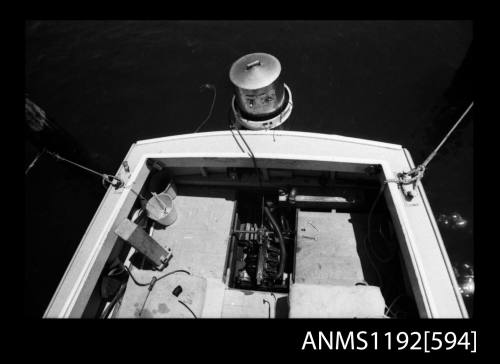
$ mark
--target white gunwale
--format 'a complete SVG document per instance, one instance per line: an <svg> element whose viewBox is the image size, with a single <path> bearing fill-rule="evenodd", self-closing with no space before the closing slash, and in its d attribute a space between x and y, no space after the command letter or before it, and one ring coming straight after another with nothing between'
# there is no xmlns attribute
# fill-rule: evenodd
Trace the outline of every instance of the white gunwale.
<svg viewBox="0 0 500 364"><path fill-rule="evenodd" d="M426 194L421 181L418 181L417 185L416 185L418 192L421 197L433 230L437 240L437 243L444 261L448 274L450 278L451 285L453 286L455 295L461 312L464 317L468 318L468 313L462 297L460 293L459 287L452 266L436 221ZM411 157L411 155L407 149L403 149L406 157L411 168L416 167Z"/></svg>
<svg viewBox="0 0 500 364"><path fill-rule="evenodd" d="M117 174L126 181L126 187L116 190L110 187L104 197L80 243L43 317L81 317L99 275L117 239L112 232L117 221L126 216L137 196L132 189L140 190L149 172L145 162L151 158L160 159L168 167L170 162L179 164L189 161L196 164L211 163L223 164L231 160L251 166L251 158L235 141L235 136L229 131L212 132L180 135L140 141L132 145L125 159L133 173L126 173L121 165ZM411 204L407 203L396 184L389 183L385 193L400 241L406 242L401 246L421 317L468 317L441 237L421 183L418 182L418 195ZM395 174L414 167L407 151L399 145L334 135L287 131L246 131L241 131L258 162L282 160L308 167L316 163L318 169L328 166L332 171L343 165L362 170L368 165L377 164L382 166L385 179L394 178Z"/></svg>

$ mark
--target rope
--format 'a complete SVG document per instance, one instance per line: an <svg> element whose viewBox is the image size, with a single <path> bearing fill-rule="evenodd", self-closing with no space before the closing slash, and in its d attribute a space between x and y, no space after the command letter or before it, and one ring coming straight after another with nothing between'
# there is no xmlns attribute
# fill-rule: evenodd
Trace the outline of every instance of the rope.
<svg viewBox="0 0 500 364"><path fill-rule="evenodd" d="M101 177L102 179L103 186L106 187L105 183L109 183L111 185L116 188L121 188L124 184L124 183L121 179L116 176L114 176L98 172L82 165L62 157L56 153L47 150L46 152L58 160L61 160L92 173L97 175Z"/></svg>
<svg viewBox="0 0 500 364"><path fill-rule="evenodd" d="M205 124L208 121L212 114L213 109L215 104L216 98L216 88L214 85L210 84L205 84L200 87L201 90L205 89L209 89L213 90L214 93L211 106L208 114L204 121L197 127L193 133L197 133Z"/></svg>

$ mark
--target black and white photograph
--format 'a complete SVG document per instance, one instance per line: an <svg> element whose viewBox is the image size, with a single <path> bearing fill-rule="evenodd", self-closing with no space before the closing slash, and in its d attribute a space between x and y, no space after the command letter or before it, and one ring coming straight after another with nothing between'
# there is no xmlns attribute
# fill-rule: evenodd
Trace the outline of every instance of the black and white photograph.
<svg viewBox="0 0 500 364"><path fill-rule="evenodd" d="M473 153L474 121L476 113L473 73L476 21L466 20L40 20L25 20L25 160L24 317L54 319L371 319L407 321L417 319L472 319L475 315ZM317 332L300 338L302 348L317 347ZM452 346L477 340L471 331L469 338L457 333ZM452 339L431 335L444 348Z"/></svg>

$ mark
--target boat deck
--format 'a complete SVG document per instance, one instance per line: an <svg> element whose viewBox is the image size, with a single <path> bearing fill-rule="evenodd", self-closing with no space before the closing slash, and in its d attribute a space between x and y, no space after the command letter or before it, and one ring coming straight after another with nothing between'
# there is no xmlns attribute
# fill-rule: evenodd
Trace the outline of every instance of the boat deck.
<svg viewBox="0 0 500 364"><path fill-rule="evenodd" d="M164 248L172 248L173 256L167 268L161 272L151 270L136 259L130 269L136 281L145 284L170 272L180 271L160 279L150 293L147 286L138 286L133 279L129 279L123 299L112 316L116 318L181 318L185 317L248 318L264 318L289 317L291 303L293 316L302 317L307 310L317 317L321 317L327 304L329 317L383 317L385 302L378 287L356 286L356 284L373 280L373 276L363 263L368 276L364 273L360 255L364 256L362 240L366 233L366 214L331 211L306 211L297 208L297 234L294 277L295 284L291 284L291 297L286 293L258 291L230 288L225 280L225 264L228 258L229 237L236 206L236 190L230 189L180 186L174 204L178 216L176 221L168 227L152 230L152 237ZM182 287L177 297L172 294L177 287ZM321 303L321 297L329 300L330 304ZM333 307L332 301L344 303ZM315 298L313 303L309 302L311 293ZM182 306L187 305L192 312Z"/></svg>
<svg viewBox="0 0 500 364"><path fill-rule="evenodd" d="M192 315L185 308L180 305L171 293L176 286L181 286L183 291L179 296L194 311L197 316L202 316L207 288L207 280L211 281L208 286L210 293L217 295L218 286L223 286L223 277L232 218L235 207L235 191L228 189L219 189L180 187L174 202L174 206L177 212L177 219L175 223L163 229L153 229L152 237L164 248L171 247L173 254L168 266L161 272L146 269L132 268L132 273L138 282L145 283L150 282L153 276L160 277L165 273L177 270L187 270L191 275L180 272L166 277L155 284L154 288L149 295L141 315L141 309L146 299L149 287L137 286L131 278L128 283L117 317L144 317L145 311L147 317L181 317ZM208 310L204 315L211 315Z"/></svg>
<svg viewBox="0 0 500 364"><path fill-rule="evenodd" d="M357 250L358 245L362 245L362 241L357 242L355 233L355 229L361 229L358 225L354 226L351 219L351 213L344 213L333 211L309 211L297 210L297 242L296 255L295 282L307 284L323 284L351 286L364 281L364 277L361 262ZM364 236L367 232L357 234ZM357 217L361 214L352 214ZM362 214L366 218L367 214Z"/></svg>
<svg viewBox="0 0 500 364"><path fill-rule="evenodd" d="M128 216L137 199L137 195L147 179L150 172L147 161L156 160L168 168L216 169L233 168L252 168L252 155L262 170L275 168L299 170L314 170L350 173L366 173L367 168L378 165L381 169L380 180L391 179L401 172L409 170L415 166L407 150L397 145L335 135L276 130L270 131L240 131L245 140L229 131L188 134L141 141L133 144L125 159L130 168L120 167L116 175L126 183L119 189L109 188L69 265L45 313L45 317L83 317L100 276L112 252L119 242L114 232L119 223ZM428 318L464 318L468 317L449 259L422 184L419 180L415 188L416 197L407 202L396 183L388 183L383 196L390 211L420 316ZM206 286L220 284L209 278ZM222 297L219 305L223 305Z"/></svg>

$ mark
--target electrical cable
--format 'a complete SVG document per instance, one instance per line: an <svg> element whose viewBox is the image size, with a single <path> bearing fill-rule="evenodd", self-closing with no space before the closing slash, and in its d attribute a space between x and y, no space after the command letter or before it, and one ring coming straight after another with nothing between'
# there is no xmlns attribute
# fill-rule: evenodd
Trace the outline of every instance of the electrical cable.
<svg viewBox="0 0 500 364"><path fill-rule="evenodd" d="M191 275L190 271L179 269L181 270L175 270L167 273L159 277L160 278L153 277L154 281L153 285L160 280L166 277L175 273L185 273ZM137 281L135 277L132 274L129 268L124 265L122 264L124 263L120 263L122 267L126 270L133 281L136 285L141 286L150 286L152 282L146 283L142 283Z"/></svg>
<svg viewBox="0 0 500 364"><path fill-rule="evenodd" d="M395 257L396 253L396 249L393 254L388 257L384 258L381 258L376 252L371 241L371 220L373 212L380 198L384 191L387 184L388 183L384 182L377 195L370 209L368 216L368 223L367 240L369 244L369 246L368 247L377 260L384 264L390 262Z"/></svg>
<svg viewBox="0 0 500 364"><path fill-rule="evenodd" d="M187 308L194 317L194 318L198 318L195 314L183 301L179 300L177 301L183 305L183 306Z"/></svg>
<svg viewBox="0 0 500 364"><path fill-rule="evenodd" d="M231 125L230 128L231 132L233 127L235 128L242 140L248 150L248 154L249 154L252 160L254 167L254 169L257 175L260 189L262 190L263 186L262 185L262 181L259 169L258 170L256 159L253 153L253 152L243 136L239 129Z"/></svg>
<svg viewBox="0 0 500 364"><path fill-rule="evenodd" d="M399 299L404 295L402 294L401 294L397 296L389 306L388 308L386 305L386 310L385 314L387 315L388 313L392 313L391 309L392 307L396 302Z"/></svg>
<svg viewBox="0 0 500 364"><path fill-rule="evenodd" d="M368 218L368 229L367 234L363 240L364 248L366 252L366 256L368 257L370 263L375 271L377 275L377 278L379 282L380 290L383 286L383 282L382 277L377 267L370 254L371 249L369 247L367 243L367 242L370 243L370 238L369 240L370 232L371 214L372 214L375 207L380 197L384 191L387 183L385 181L383 185L380 189L369 211Z"/></svg>
<svg viewBox="0 0 500 364"><path fill-rule="evenodd" d="M377 278L379 282L379 286L381 290L383 286L383 281L381 277L381 275L379 271L371 257L368 250L367 239L367 237L366 236L364 240L363 238L364 247L367 254L366 254L368 258L370 263L375 271L377 275Z"/></svg>
<svg viewBox="0 0 500 364"><path fill-rule="evenodd" d="M122 264L122 267L126 270L130 277L136 285L141 286L148 286L150 285L149 281L148 283L142 283L137 281L134 276L129 269L129 268Z"/></svg>
<svg viewBox="0 0 500 364"><path fill-rule="evenodd" d="M119 291L117 293L110 303L102 313L100 317L102 319L103 319L107 318L114 307L118 301L123 295L127 286L126 283L123 283L120 287Z"/></svg>
<svg viewBox="0 0 500 364"><path fill-rule="evenodd" d="M208 114L204 121L195 129L193 133L197 133L205 124L208 121L212 114L213 109L215 104L216 96L216 88L214 85L210 84L205 84L200 87L201 90L205 89L209 89L213 90L214 93L211 106Z"/></svg>
<svg viewBox="0 0 500 364"><path fill-rule="evenodd" d="M191 273L189 271L180 269L179 270L175 270L167 273L159 277L156 281L158 281L166 277L175 273L185 273L189 275L191 275Z"/></svg>
<svg viewBox="0 0 500 364"><path fill-rule="evenodd" d="M158 281L166 277L176 273L185 273L189 275L191 275L190 271L180 269L169 272L163 275L158 278L154 277L152 278L151 282L147 283L144 283L138 282L132 274L129 268L127 267L122 263L119 264L127 271L127 272L130 277L136 285L141 286L148 286L149 288L148 289L150 293ZM180 303L188 309L195 318L197 318L197 317L194 313L186 304L179 300ZM112 304L114 305L118 299L116 296L112 301L116 301ZM104 315L104 311L102 317L100 318L105 318ZM106 312L106 317L109 313L110 312Z"/></svg>

